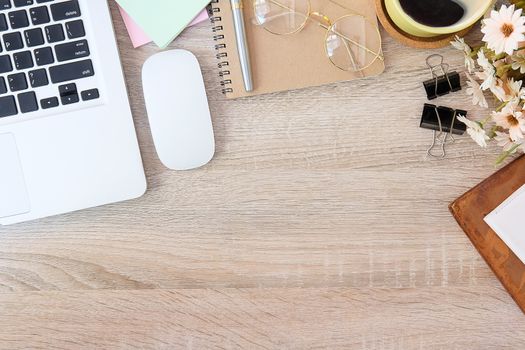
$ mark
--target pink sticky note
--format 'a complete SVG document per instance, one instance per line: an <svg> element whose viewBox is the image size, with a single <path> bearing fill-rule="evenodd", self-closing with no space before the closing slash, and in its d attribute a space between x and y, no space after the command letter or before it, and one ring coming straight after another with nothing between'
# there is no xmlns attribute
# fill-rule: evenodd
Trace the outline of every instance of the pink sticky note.
<svg viewBox="0 0 525 350"><path fill-rule="evenodd" d="M209 19L208 11L205 9L194 19L190 25L191 26L198 24L205 21Z"/></svg>
<svg viewBox="0 0 525 350"><path fill-rule="evenodd" d="M126 12L119 5L119 9L132 42L134 48L140 47L152 41L147 35ZM203 22L209 18L205 8L190 24L190 26Z"/></svg>

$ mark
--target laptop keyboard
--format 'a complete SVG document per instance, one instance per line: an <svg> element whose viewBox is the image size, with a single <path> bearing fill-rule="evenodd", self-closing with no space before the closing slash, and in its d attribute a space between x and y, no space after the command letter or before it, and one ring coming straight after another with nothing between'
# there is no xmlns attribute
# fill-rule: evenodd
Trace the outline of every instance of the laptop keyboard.
<svg viewBox="0 0 525 350"><path fill-rule="evenodd" d="M95 75L89 46L78 0L0 0L0 118L12 117L42 110L56 109L62 106L77 104L101 98L95 79L85 80Z"/></svg>

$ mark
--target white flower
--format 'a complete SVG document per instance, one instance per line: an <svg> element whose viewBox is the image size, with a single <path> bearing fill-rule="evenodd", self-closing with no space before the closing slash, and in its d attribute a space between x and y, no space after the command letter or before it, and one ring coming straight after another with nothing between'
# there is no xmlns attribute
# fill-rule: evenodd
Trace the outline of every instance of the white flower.
<svg viewBox="0 0 525 350"><path fill-rule="evenodd" d="M483 72L477 72L475 73L478 79L479 79L483 82L482 83L480 87L482 90L486 90L494 88L497 84L497 79L494 74L491 74L491 72L481 71Z"/></svg>
<svg viewBox="0 0 525 350"><path fill-rule="evenodd" d="M471 53L471 49L469 45L465 43L465 42L464 38L461 38L457 35L455 35L455 40L450 42L452 46L458 50L463 51L470 54Z"/></svg>
<svg viewBox="0 0 525 350"><path fill-rule="evenodd" d="M485 97L483 92L478 82L472 78L470 74L466 74L467 78L468 78L467 85L468 86L466 90L467 95L472 96L472 101L473 105L478 105L482 107L487 108L488 104Z"/></svg>
<svg viewBox="0 0 525 350"><path fill-rule="evenodd" d="M490 139L483 128L481 123L469 120L464 115L458 115L457 120L463 123L467 126L467 132L476 143L483 148L487 147L487 141Z"/></svg>
<svg viewBox="0 0 525 350"><path fill-rule="evenodd" d="M512 61L512 66L511 66L513 70L519 70L521 74L524 74L525 72L525 54L524 52L520 52L513 55L511 57Z"/></svg>
<svg viewBox="0 0 525 350"><path fill-rule="evenodd" d="M507 101L511 98L508 97L504 87L503 81L500 79L495 79L493 85L489 87L490 90L495 97L499 100L503 102L503 101Z"/></svg>
<svg viewBox="0 0 525 350"><path fill-rule="evenodd" d="M525 96L525 89L522 88L522 83L524 83L520 80L516 80L516 81L512 78L508 79L506 84L508 88L509 92L509 93L506 97L505 101L512 101L513 104L518 104L520 100L524 98Z"/></svg>
<svg viewBox="0 0 525 350"><path fill-rule="evenodd" d="M472 73L475 66L475 62L471 55L472 51L471 47L467 44L466 44L464 39L459 37L456 35L454 41L451 41L452 46L458 50L463 52L464 54L465 66L470 74L471 73Z"/></svg>
<svg viewBox="0 0 525 350"><path fill-rule="evenodd" d="M465 67L466 67L468 72L472 74L475 68L475 64L476 64L474 59L470 56L469 55L465 55L464 60Z"/></svg>
<svg viewBox="0 0 525 350"><path fill-rule="evenodd" d="M517 105L525 96L525 89L521 89L522 81L516 81L512 78L504 81L496 77L489 88L492 93L499 101L513 103L511 104Z"/></svg>
<svg viewBox="0 0 525 350"><path fill-rule="evenodd" d="M507 104L500 112L492 111L492 118L496 123L497 125L509 130L510 137L514 142L524 138L525 126L525 120L522 112L517 110L515 105L511 104Z"/></svg>
<svg viewBox="0 0 525 350"><path fill-rule="evenodd" d="M477 55L477 61L478 63L482 68L484 70L494 69L494 66L490 63L488 59L485 55L483 50L480 50Z"/></svg>
<svg viewBox="0 0 525 350"><path fill-rule="evenodd" d="M484 90L490 89L496 85L496 70L494 66L490 63L481 49L478 53L478 57L477 61L479 65L483 68L483 72L476 72L476 76L484 82L481 85L481 89Z"/></svg>
<svg viewBox="0 0 525 350"><path fill-rule="evenodd" d="M507 7L506 5L502 5L499 11L493 10L489 18L483 20L483 26L481 30L485 35L482 40L487 43L488 47L496 52L496 54L500 54L504 52L510 55L518 48L519 42L525 41L525 17L521 16L522 12L522 9L516 10L514 5Z"/></svg>
<svg viewBox="0 0 525 350"><path fill-rule="evenodd" d="M504 152L509 152L513 147L514 149L512 153L515 153L517 149L515 148L516 144L511 138L509 134L503 132L497 131L496 130L496 135L494 138L498 146L502 147Z"/></svg>

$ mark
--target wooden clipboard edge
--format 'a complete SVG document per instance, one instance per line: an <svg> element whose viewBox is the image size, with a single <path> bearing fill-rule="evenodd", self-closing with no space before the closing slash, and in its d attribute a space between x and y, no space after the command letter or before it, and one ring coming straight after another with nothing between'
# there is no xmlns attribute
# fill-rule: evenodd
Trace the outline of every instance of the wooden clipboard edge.
<svg viewBox="0 0 525 350"><path fill-rule="evenodd" d="M492 259L486 247L482 247L482 244L474 237L474 233L481 234L475 229L471 229L467 224L463 218L464 208L463 204L469 202L470 197L476 196L482 187L490 187L494 183L518 166L520 166L514 162L525 163L525 155L520 157L474 187L449 205L449 210L457 222L478 252L483 258L487 264L524 314L525 314L525 293L520 293L521 286L513 284L508 274L502 266L500 260ZM521 269L525 275L525 266L512 251L486 223L482 219L481 226L485 226L486 233L492 237L489 237L497 242L502 246L505 246L509 254L514 261L518 261L522 265ZM487 214L496 208L499 204L487 209ZM510 196L513 192L506 194L506 197ZM525 183L525 173L522 182ZM519 186L514 191L521 187Z"/></svg>

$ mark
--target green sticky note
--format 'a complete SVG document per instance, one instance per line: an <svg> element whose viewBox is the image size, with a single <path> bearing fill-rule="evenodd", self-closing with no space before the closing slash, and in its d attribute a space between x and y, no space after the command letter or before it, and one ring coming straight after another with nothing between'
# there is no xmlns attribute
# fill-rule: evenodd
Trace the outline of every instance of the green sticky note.
<svg viewBox="0 0 525 350"><path fill-rule="evenodd" d="M203 9L211 0L116 0L121 7L125 10L142 29L159 47L164 48L170 44Z"/></svg>

